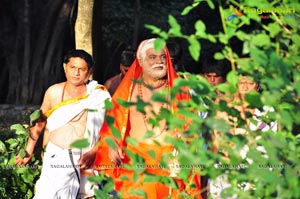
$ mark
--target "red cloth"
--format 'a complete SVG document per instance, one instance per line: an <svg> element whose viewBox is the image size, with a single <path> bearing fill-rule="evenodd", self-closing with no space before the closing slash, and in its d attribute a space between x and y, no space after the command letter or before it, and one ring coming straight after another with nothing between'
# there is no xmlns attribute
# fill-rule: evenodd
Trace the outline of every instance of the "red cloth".
<svg viewBox="0 0 300 199"><path fill-rule="evenodd" d="M125 140L128 135L130 130L129 113L129 108L124 107L117 103L117 99L122 99L128 102L130 101L131 96L133 88L134 82L133 80L137 80L141 78L142 72L142 68L139 63L139 62L136 58L130 68L122 80L119 86L114 94L112 98L113 108L107 111L107 115L108 115L114 118L114 126L120 131L121 135L121 139L119 140L115 138L112 134L111 130L106 122L104 123L102 128L100 132L100 142L99 149L96 156L95 163L95 169L99 171L103 171L108 176L114 178L115 182L116 190L121 190L122 186L129 187L129 185L125 185L118 179L121 174L128 173L125 169L115 167L111 162L108 156L108 146L106 142L105 143L105 138L109 137L114 139L120 147L127 147ZM168 50L169 49L165 48L166 56L167 72L167 76L169 88L173 87L175 79L179 77L174 68L173 67ZM187 87L182 89L186 92L179 93L176 97L177 101L185 100L189 100L190 96L189 96ZM161 190L169 190L168 187L160 183L150 185L153 189L153 187L161 186ZM177 107L174 101L171 107L171 112L176 112ZM147 191L147 188L143 188L147 192L149 192L153 195L156 195L151 190L151 188ZM123 163L129 163L129 159L127 156L123 161ZM200 190L200 183L197 188ZM155 198L161 198L159 197L152 197ZM162 194L166 193L162 191Z"/></svg>

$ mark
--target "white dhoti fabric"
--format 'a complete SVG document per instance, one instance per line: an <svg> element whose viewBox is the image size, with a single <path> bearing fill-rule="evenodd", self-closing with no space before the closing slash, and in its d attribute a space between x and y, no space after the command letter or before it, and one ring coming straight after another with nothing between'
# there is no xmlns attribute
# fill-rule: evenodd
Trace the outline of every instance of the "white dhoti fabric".
<svg viewBox="0 0 300 199"><path fill-rule="evenodd" d="M41 175L39 179L36 184L36 191L34 199L76 199L77 194L79 190L80 183L76 174L75 169L79 175L80 171L76 163L77 163L80 158L82 153L80 149L72 149L72 155L75 165L71 161L69 151L68 149L63 149L49 142L46 151L44 155L42 171Z"/></svg>

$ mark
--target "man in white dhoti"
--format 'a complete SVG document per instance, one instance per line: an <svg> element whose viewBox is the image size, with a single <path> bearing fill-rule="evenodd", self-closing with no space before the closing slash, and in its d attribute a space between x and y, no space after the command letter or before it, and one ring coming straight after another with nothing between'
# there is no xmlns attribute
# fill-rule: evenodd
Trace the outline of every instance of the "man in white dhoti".
<svg viewBox="0 0 300 199"><path fill-rule="evenodd" d="M99 131L103 123L105 114L104 103L105 99L110 99L110 96L106 89L95 81L88 80L92 72L93 61L91 56L86 52L82 50L72 50L64 57L64 69L67 81L50 86L45 94L41 108L42 116L31 129L29 138L26 147L26 155L23 159L19 154L16 158L16 165L24 165L28 163L33 153L37 141L43 130L45 129L43 145L47 147L44 155L42 172L40 177L36 184L36 188L35 199L51 199L62 198L71 199L92 197L94 194L93 185L86 180L87 175L93 175L92 167L97 149L97 143L99 139ZM89 146L83 149L75 149L71 147L72 142L85 138L89 141Z"/></svg>

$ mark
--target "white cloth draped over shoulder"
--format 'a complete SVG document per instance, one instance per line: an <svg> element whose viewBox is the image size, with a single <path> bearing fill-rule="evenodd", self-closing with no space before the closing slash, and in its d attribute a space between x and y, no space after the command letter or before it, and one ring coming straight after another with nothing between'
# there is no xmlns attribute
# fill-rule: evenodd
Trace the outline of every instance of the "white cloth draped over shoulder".
<svg viewBox="0 0 300 199"><path fill-rule="evenodd" d="M56 129L66 124L70 121L76 116L84 110L88 110L86 129L84 134L84 138L87 138L89 142L89 147L85 148L84 152L88 151L95 146L96 143L99 139L99 131L104 121L105 111L104 105L104 101L111 98L108 92L102 89L103 87L98 84L97 81L91 80L87 85L87 93L84 97L64 101L56 105L53 109L48 112L47 125L48 129L50 133Z"/></svg>
<svg viewBox="0 0 300 199"><path fill-rule="evenodd" d="M87 94L81 97L68 100L66 100L56 105L46 113L47 119L47 127L50 133L66 124L83 111L88 109L87 116L87 121L84 136L89 142L89 146L81 150L79 149L72 149L72 153L75 151L80 151L80 155L72 155L75 167L70 159L70 158L68 149L63 149L50 142L47 144L47 148L44 155L42 173L36 185L35 199L56 198L75 198L79 188L80 198L90 197L94 195L94 185L87 180L87 176L85 174L93 175L94 171L91 169L85 170L83 176L79 171L79 167L76 166L82 154L83 154L89 151L96 145L99 140L99 133L105 118L105 99L111 99L110 95L106 89L95 81L90 81L87 85ZM79 184L75 169L79 173L80 185Z"/></svg>

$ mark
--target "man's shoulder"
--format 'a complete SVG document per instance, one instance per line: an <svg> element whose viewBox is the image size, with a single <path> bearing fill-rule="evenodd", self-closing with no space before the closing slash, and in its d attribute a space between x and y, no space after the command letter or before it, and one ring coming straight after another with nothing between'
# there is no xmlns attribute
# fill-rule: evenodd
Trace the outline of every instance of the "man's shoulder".
<svg viewBox="0 0 300 199"><path fill-rule="evenodd" d="M64 87L65 83L66 82L60 82L62 83L57 83L50 86L47 90L49 92L60 90Z"/></svg>
<svg viewBox="0 0 300 199"><path fill-rule="evenodd" d="M100 84L96 81L90 81L88 85L88 93L95 93L96 96L98 92L99 95L101 95L101 97L109 98L111 97L108 91L104 85Z"/></svg>
<svg viewBox="0 0 300 199"><path fill-rule="evenodd" d="M120 81L120 74L118 74L112 77L107 80L106 81L104 85L107 85L112 84L116 82Z"/></svg>

